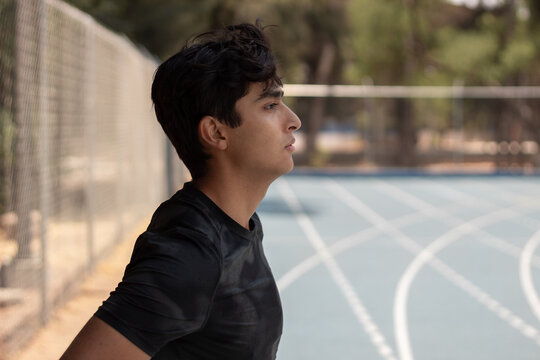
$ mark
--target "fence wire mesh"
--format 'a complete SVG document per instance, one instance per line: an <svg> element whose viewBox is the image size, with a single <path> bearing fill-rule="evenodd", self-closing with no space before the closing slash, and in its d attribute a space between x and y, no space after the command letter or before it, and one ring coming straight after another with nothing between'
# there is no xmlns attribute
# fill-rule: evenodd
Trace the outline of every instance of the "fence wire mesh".
<svg viewBox="0 0 540 360"><path fill-rule="evenodd" d="M170 171L165 138L154 117L149 93L156 62L124 38L105 29L88 16L62 2L54 0L0 0L0 320L0 358L5 358L27 340L33 330L47 319L52 309L77 287L82 275L93 267L97 259L121 239L124 231L144 220L184 176L179 166ZM167 173L176 175L168 179Z"/></svg>

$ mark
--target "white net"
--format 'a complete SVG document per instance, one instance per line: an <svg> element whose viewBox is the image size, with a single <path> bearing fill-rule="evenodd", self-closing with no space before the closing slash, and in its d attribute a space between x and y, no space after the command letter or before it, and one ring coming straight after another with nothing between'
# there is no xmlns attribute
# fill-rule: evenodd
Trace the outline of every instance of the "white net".
<svg viewBox="0 0 540 360"><path fill-rule="evenodd" d="M287 84L284 88L288 101L303 121L302 132L298 137L298 163L350 166L361 168L391 168L401 167L442 171L470 170L488 172L537 172L540 167L540 86L520 87L413 86L323 85ZM322 110L322 115L313 113L316 102Z"/></svg>

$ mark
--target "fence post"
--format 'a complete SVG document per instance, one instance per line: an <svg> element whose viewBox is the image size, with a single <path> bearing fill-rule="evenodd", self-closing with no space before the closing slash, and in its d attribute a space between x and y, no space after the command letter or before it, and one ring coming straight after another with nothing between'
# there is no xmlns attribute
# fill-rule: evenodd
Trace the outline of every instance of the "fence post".
<svg viewBox="0 0 540 360"><path fill-rule="evenodd" d="M39 51L38 55L39 59L39 134L39 194L40 222L41 256L40 286L41 298L41 320L44 325L47 322L49 313L49 306L47 293L48 279L47 235L48 221L50 206L50 195L49 136L48 80L46 64L47 58L47 12L45 0L40 0L39 7Z"/></svg>
<svg viewBox="0 0 540 360"><path fill-rule="evenodd" d="M453 128L456 133L456 148L454 151L454 165L463 165L464 157L464 152L463 145L464 147L463 118L463 79L455 79L453 82L452 109L452 118Z"/></svg>
<svg viewBox="0 0 540 360"><path fill-rule="evenodd" d="M39 258L33 251L32 243L37 225L36 216L32 222L32 211L36 206L36 183L33 175L35 155L33 133L35 124L38 102L37 76L38 60L36 55L38 51L38 33L36 27L38 20L36 10L39 4L39 0L26 1L18 0L15 4L15 73L14 99L15 151L13 192L14 201L13 206L17 219L15 230L15 237L18 247L16 256L6 269L8 273L6 282L9 287L37 287L38 275L40 269Z"/></svg>
<svg viewBox="0 0 540 360"><path fill-rule="evenodd" d="M94 214L95 212L94 199L95 194L94 189L94 168L95 154L94 150L95 134L94 114L95 102L95 61L94 34L93 30L94 22L89 16L84 19L85 39L86 68L84 70L85 85L83 93L83 117L86 141L87 141L87 155L88 159L87 166L87 175L85 190L85 198L87 217L87 244L88 258L87 271L90 272L94 269L95 263L95 254L94 233L95 223Z"/></svg>
<svg viewBox="0 0 540 360"><path fill-rule="evenodd" d="M36 14L32 12L35 2L19 0L16 3L15 37L15 107L14 111L16 144L15 149L15 179L14 183L15 199L14 205L18 220L16 228L16 237L18 245L17 259L26 259L32 256L30 247L31 241L30 224L31 226L30 213L32 206L32 196L31 192L32 186L32 124L33 96L31 88L34 80L30 72L33 66L31 56L27 56L34 51L32 41L35 36L34 24L27 24L35 20Z"/></svg>

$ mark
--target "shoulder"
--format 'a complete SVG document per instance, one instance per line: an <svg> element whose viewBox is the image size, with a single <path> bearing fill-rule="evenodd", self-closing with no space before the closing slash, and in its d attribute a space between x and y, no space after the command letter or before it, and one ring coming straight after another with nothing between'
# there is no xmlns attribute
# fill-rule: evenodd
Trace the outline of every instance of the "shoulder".
<svg viewBox="0 0 540 360"><path fill-rule="evenodd" d="M183 189L159 206L154 213L151 221L146 231L141 234L136 241L131 260L127 270L133 267L140 267L141 263L162 266L175 272L185 272L187 267L193 270L204 268L220 266L222 262L222 258L219 237L219 231L215 220L205 207L203 202L198 200L196 194L188 189Z"/></svg>
<svg viewBox="0 0 540 360"><path fill-rule="evenodd" d="M197 274L197 272L203 269L207 272L211 269L215 271L219 272L222 264L222 256L218 245L214 239L203 232L193 228L184 227L179 225L160 231L145 231L138 237L135 244L130 262L126 270L127 274L133 269L151 271L157 270L161 272L165 272L171 275L181 275L184 277L190 273Z"/></svg>
<svg viewBox="0 0 540 360"><path fill-rule="evenodd" d="M159 231L145 231L137 238L130 261L126 267L122 280L108 300L108 309L113 308L113 313L130 302L144 304L145 308L157 311L163 306L168 309L167 314L173 313L184 307L190 307L193 299L188 293L196 297L203 297L209 300L214 292L223 271L222 258L216 247L205 235L180 227L174 227Z"/></svg>
<svg viewBox="0 0 540 360"><path fill-rule="evenodd" d="M210 202L204 195L194 188L191 184L187 183L184 188L175 193L171 198L161 204L156 210L148 227L148 231L157 232L163 232L175 228L182 228L189 232L200 233L211 236L219 232L220 225L219 216L216 216L215 205Z"/></svg>

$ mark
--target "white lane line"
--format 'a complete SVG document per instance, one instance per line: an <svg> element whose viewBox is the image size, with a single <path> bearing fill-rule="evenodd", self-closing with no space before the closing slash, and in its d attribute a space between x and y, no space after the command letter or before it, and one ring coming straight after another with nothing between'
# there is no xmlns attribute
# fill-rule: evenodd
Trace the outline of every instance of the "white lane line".
<svg viewBox="0 0 540 360"><path fill-rule="evenodd" d="M417 255L405 272L399 282L394 303L394 314L395 334L398 351L401 360L414 360L408 331L407 310L407 302L410 286L415 276L426 263L433 267L449 280L495 313L499 317L521 332L525 336L535 341L540 345L540 336L538 330L525 322L499 303L478 287L435 257L435 253L467 233L475 231L480 226L486 226L491 223L515 216L509 209L498 210L480 217L453 229L437 239L427 247L423 248L396 228L392 224L376 213L343 187L334 181L327 179L327 186L334 194L358 213L376 226L383 226L386 232L393 235L398 243L410 252Z"/></svg>
<svg viewBox="0 0 540 360"><path fill-rule="evenodd" d="M300 262L294 266L277 280L277 285L281 293L299 278L321 263L321 258L318 253L316 253ZM336 255L344 251L368 241L381 233L380 229L371 227L358 232L342 239L329 246L328 249L332 255ZM416 212L418 213L408 214L393 221L394 225L398 227L407 226L421 221L425 218L425 214L421 212Z"/></svg>
<svg viewBox="0 0 540 360"><path fill-rule="evenodd" d="M395 328L399 354L402 360L412 360L413 358L408 330L407 305L411 284L425 264L429 263L449 280L496 314L499 317L521 332L525 336L539 342L540 338L536 329L515 315L507 308L503 306L480 288L435 257L437 253L450 244L467 234L476 231L477 227L485 226L505 219L514 215L505 210L500 210L482 216L455 228L430 243L421 253L417 255L404 272L398 284L394 304Z"/></svg>
<svg viewBox="0 0 540 360"><path fill-rule="evenodd" d="M540 299L535 289L533 281L531 263L532 257L536 249L540 244L540 230L534 234L526 244L522 252L520 259L520 264L519 268L520 272L520 281L527 301L532 311L538 320L540 321Z"/></svg>
<svg viewBox="0 0 540 360"><path fill-rule="evenodd" d="M322 262L322 257L317 253L305 259L293 267L286 273L277 280L277 285L281 293L299 278L317 266ZM337 242L332 246L328 247L328 251L332 254L332 256L346 249L360 244L369 240L379 233L378 229L370 228L347 237Z"/></svg>
<svg viewBox="0 0 540 360"><path fill-rule="evenodd" d="M468 180L465 184L474 184L482 187L491 189L491 192L498 198L510 204L517 204L517 202L528 204L532 202L538 202L539 197L530 196L526 196L516 192L510 191L505 188L495 186L492 184L478 181ZM523 216L519 216L514 221L524 225L536 231L540 226L540 221L535 218ZM481 200L487 203L488 201L484 199Z"/></svg>
<svg viewBox="0 0 540 360"><path fill-rule="evenodd" d="M406 204L415 209L420 210L424 210L429 217L440 219L452 225L458 225L463 223L463 220L442 209L436 207L400 189L395 186L383 181L378 180L374 186L383 189L385 193L389 194L399 201ZM522 249L514 244L510 243L499 237L493 235L482 229L478 228L477 232L482 235L478 240L506 255L509 255L519 259L521 255ZM468 197L470 202L483 202L489 205L489 202L484 200L462 194L461 197ZM531 260L534 266L540 268L540 257L534 256ZM523 203L522 208L538 205L530 199L527 203ZM508 210L515 214L516 219L522 219L524 215L512 210ZM454 191L453 194L457 191L452 189Z"/></svg>
<svg viewBox="0 0 540 360"><path fill-rule="evenodd" d="M295 265L277 280L278 287L281 293L299 278L307 273L320 264L322 259L317 253L308 257ZM363 230L355 234L346 237L336 242L327 248L332 255L336 255L344 251L357 246L372 239L375 236L381 233L383 229L371 227ZM400 217L391 221L394 226L399 228L414 224L425 220L426 215L431 209L426 209ZM478 205L477 202L471 203L467 202L468 207ZM461 207L461 204L456 205Z"/></svg>
<svg viewBox="0 0 540 360"><path fill-rule="evenodd" d="M534 255L534 251L540 242L540 231L533 235L526 247L523 251L518 247L488 233L482 229L476 230L484 236L481 241L504 253L508 254L520 259L520 281L528 302L536 317L540 320L540 300L535 290L532 279L531 266L540 267L540 258ZM429 216L441 218L448 222L463 222L459 219L454 217L446 211L436 208L430 204L409 194L398 188L382 181L378 181L377 186L383 188L385 193L389 193L399 200L416 209L425 209L430 208ZM534 330L526 326L521 319L511 316L500 304L489 301L484 304L492 310L496 312L499 317L504 319L511 325L524 333L528 337L534 337ZM493 189L493 193L500 198L515 205L516 196L509 193L508 191L489 185ZM445 192L461 198L468 198L472 200L479 201L489 204L489 201L483 200L458 191L452 188L448 188ZM481 302L487 298L478 291L470 287L469 292ZM521 198L521 205L524 207L535 205L535 199L531 198ZM524 218L523 214L508 209L519 220ZM535 219L531 218L527 218L532 223L540 223ZM464 184L475 183L475 182L468 181ZM436 184L440 187L444 185Z"/></svg>
<svg viewBox="0 0 540 360"><path fill-rule="evenodd" d="M491 189L490 195L495 197L506 202L512 203L521 202L530 202L533 198L530 196L526 196L522 194L507 190L508 189L498 186L496 186L490 183L482 181L476 180L467 180L462 183L465 185L476 185L477 187L481 187L485 189Z"/></svg>
<svg viewBox="0 0 540 360"><path fill-rule="evenodd" d="M329 271L333 279L338 286L352 310L357 319L362 326L380 355L386 360L397 360L392 349L374 322L352 286L335 259L328 249L322 238L309 218L305 213L291 188L284 179L280 179L277 183L278 188L282 196L289 207L295 215L298 222L310 242Z"/></svg>
<svg viewBox="0 0 540 360"><path fill-rule="evenodd" d="M538 204L538 200L533 197L526 198L518 194L495 186L491 184L469 180L462 184L469 184L471 183L491 188L493 194L512 205L517 205L515 200L519 197L522 207L529 207ZM520 260L522 252L522 248L514 245L492 235L484 231L483 233L488 237L479 238L479 240L500 251L508 254ZM442 184L438 184L431 182L432 187L436 187L444 193L450 193L454 196L459 196L462 198L485 203L493 207L499 206L484 199L480 199ZM536 219L516 212L516 217L512 221L522 224L536 231L540 225L540 221ZM533 255L531 259L531 265L540 269L540 256Z"/></svg>

